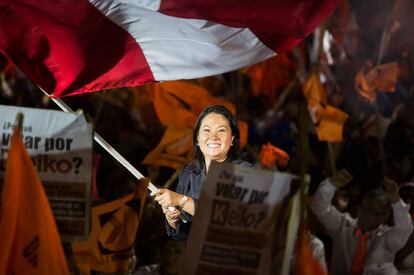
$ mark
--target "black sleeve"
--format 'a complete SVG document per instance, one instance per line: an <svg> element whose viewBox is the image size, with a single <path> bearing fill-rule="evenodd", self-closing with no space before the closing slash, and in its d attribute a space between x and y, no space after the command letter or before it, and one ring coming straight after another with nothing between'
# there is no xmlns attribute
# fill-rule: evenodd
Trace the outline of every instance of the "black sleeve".
<svg viewBox="0 0 414 275"><path fill-rule="evenodd" d="M186 223L185 223L180 220L177 224L177 229L172 228L168 223L167 221L166 223L166 231L168 236L169 236L175 240L186 240L190 231L193 216L189 215L188 213L182 212L188 218L188 222Z"/></svg>

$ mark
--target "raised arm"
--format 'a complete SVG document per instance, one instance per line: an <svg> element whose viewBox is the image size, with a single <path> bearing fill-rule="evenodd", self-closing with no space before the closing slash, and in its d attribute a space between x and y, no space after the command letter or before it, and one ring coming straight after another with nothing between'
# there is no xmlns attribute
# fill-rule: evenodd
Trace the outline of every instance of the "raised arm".
<svg viewBox="0 0 414 275"><path fill-rule="evenodd" d="M344 214L340 213L331 203L331 201L337 189L346 186L352 178L348 171L344 170L341 170L330 178L323 181L318 188L312 200L311 205L311 210L317 217L320 222L331 236L335 234L339 230L344 219Z"/></svg>
<svg viewBox="0 0 414 275"><path fill-rule="evenodd" d="M406 204L400 199L398 186L395 182L391 180L386 178L383 182L382 186L384 194L387 198L392 204L393 215L394 219L394 225L387 235L387 244L389 249L396 252L404 246L407 241L413 230L413 223L411 217L409 213L409 205Z"/></svg>

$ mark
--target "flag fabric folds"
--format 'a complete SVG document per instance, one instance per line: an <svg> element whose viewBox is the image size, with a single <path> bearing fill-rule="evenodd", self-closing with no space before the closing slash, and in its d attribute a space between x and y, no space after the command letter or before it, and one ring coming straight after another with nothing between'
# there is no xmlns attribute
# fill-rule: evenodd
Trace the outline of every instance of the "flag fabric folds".
<svg viewBox="0 0 414 275"><path fill-rule="evenodd" d="M219 104L224 106L230 110L234 114L236 113L234 105L228 101L214 97L204 88L192 83L185 81L168 81L170 82L159 83L152 85L154 107L160 122L165 126L174 125L193 127L199 114L201 113L206 106Z"/></svg>
<svg viewBox="0 0 414 275"><path fill-rule="evenodd" d="M355 88L359 93L362 97L366 98L370 102L376 101L377 96L376 92L395 92L398 75L398 62L393 62L391 63L383 64L370 69L368 73L364 74L363 70L361 70L356 74L355 79Z"/></svg>
<svg viewBox="0 0 414 275"><path fill-rule="evenodd" d="M0 241L2 248L0 260L0 274L51 274L69 274L65 256L54 218L47 198L41 182L36 172L32 162L23 144L19 131L16 127L12 137L10 149L8 153L2 199L2 208L0 224Z"/></svg>
<svg viewBox="0 0 414 275"><path fill-rule="evenodd" d="M236 114L236 108L233 104L223 99L212 96L207 90L200 86L189 81L182 81L172 81L150 85L146 85L147 91L151 96L153 101L155 111L160 122L167 128L159 144L145 158L143 163L149 165L157 165L170 167L174 169L180 169L191 160L193 156L192 135L193 128L199 115L206 106L215 105L222 105L229 109L233 114ZM242 147L247 144L248 130L248 124L239 120L240 138L240 143Z"/></svg>
<svg viewBox="0 0 414 275"><path fill-rule="evenodd" d="M297 242L297 252L296 257L295 270L294 275L327 275L326 271L320 262L314 257L310 244L310 240L309 231L305 228L307 227L303 227L299 229L299 234Z"/></svg>
<svg viewBox="0 0 414 275"><path fill-rule="evenodd" d="M303 86L303 91L307 101L308 109L318 137L319 141L338 142L343 141L343 128L344 124L348 118L348 115L344 112L337 108L328 104L328 100L326 94L325 89L320 80L318 71L314 71L306 81Z"/></svg>
<svg viewBox="0 0 414 275"><path fill-rule="evenodd" d="M334 142L339 142L343 140L343 128L344 124L348 118L348 114L347 114L339 109L329 105L324 108L320 108L318 113L317 113L319 117L318 122L315 126L317 134L319 140L323 141Z"/></svg>
<svg viewBox="0 0 414 275"><path fill-rule="evenodd" d="M257 97L264 96L268 98L271 102L275 101L277 93L277 89L286 87L289 83L293 80L297 66L293 60L289 55L285 54L281 54L258 64L253 65L243 69L244 73L249 76L251 83L253 96Z"/></svg>
<svg viewBox="0 0 414 275"><path fill-rule="evenodd" d="M133 270L136 262L134 251L134 244L144 206L147 190L148 183L144 182L140 182L137 186L137 191L117 200L93 207L92 212L92 230L87 240L83 241L76 241L72 242L72 251L77 265L82 274L91 274L92 271L107 272L129 272Z"/></svg>
<svg viewBox="0 0 414 275"><path fill-rule="evenodd" d="M286 167L290 158L288 154L284 151L279 148L276 147L270 143L269 143L262 145L261 151L259 157L261 165L267 168L273 169L277 166L282 167Z"/></svg>
<svg viewBox="0 0 414 275"><path fill-rule="evenodd" d="M170 81L146 86L151 86L150 93L152 94L155 111L161 123L165 126L169 126L173 125L179 127L194 127L198 116L206 106L215 105L222 105L229 109L235 116L236 110L234 104L223 99L212 96L206 89L188 81ZM248 134L248 127L247 122L239 121L240 135L240 140L241 148L247 144Z"/></svg>
<svg viewBox="0 0 414 275"><path fill-rule="evenodd" d="M180 169L190 161L193 157L193 153L192 132L192 128L186 127L180 127L175 125L171 125L166 130L163 137L158 145L147 155L143 161L143 164L150 165L154 165L165 166L170 167L177 170Z"/></svg>
<svg viewBox="0 0 414 275"><path fill-rule="evenodd" d="M262 61L290 48L299 42L326 18L335 8L340 0L285 1L281 0L237 1L206 0L202 1L186 0L146 0L142 1L98 0L61 1L41 0L33 1L15 0L0 0L0 51L13 61L30 79L55 97L77 94L125 86L137 86L149 82L180 79L188 79L223 73Z"/></svg>

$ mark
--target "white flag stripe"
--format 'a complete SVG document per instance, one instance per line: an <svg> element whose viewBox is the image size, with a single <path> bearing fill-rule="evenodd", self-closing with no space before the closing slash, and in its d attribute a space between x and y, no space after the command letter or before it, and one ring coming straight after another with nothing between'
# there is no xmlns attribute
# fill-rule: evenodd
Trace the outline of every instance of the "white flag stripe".
<svg viewBox="0 0 414 275"><path fill-rule="evenodd" d="M219 74L262 61L277 54L265 45L248 29L231 27L204 20L179 18L168 16L154 10L159 7L159 1L126 1L114 0L108 1L90 0L90 3L100 10L103 14L125 30L134 38L141 47L155 79L159 81L179 79L184 76L188 79Z"/></svg>

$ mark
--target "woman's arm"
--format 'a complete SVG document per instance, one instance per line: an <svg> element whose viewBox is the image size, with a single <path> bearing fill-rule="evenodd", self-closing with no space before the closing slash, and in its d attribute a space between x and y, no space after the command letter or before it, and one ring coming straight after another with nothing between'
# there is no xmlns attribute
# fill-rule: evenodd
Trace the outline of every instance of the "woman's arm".
<svg viewBox="0 0 414 275"><path fill-rule="evenodd" d="M178 210L182 210L188 213L193 216L194 216L195 210L195 204L193 198L190 197L182 194L177 193L168 189L164 189L160 188L152 194L156 196L155 197L154 199L164 208L173 207L177 208Z"/></svg>

